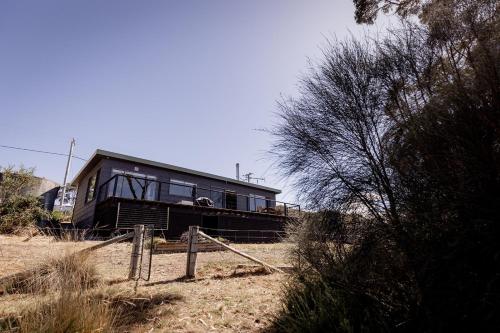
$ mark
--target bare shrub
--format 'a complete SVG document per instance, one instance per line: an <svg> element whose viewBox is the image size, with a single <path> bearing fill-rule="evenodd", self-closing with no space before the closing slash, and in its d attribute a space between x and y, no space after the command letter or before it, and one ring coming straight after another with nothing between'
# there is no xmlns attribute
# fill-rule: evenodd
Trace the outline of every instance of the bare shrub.
<svg viewBox="0 0 500 333"><path fill-rule="evenodd" d="M372 39L335 41L324 50L324 60L313 66L300 85L300 97L284 100L280 106L281 123L273 131L277 138L273 151L284 174L293 178L298 191L311 211L337 212L337 216L306 220L296 227L296 274L292 282L293 290L286 292L282 316L275 321L283 331L384 331L490 331L492 327L499 327L498 291L500 287L498 237L500 178L499 54L500 25L498 0L413 1L428 2L420 25L407 20L380 40ZM378 5L393 1L372 1L373 7L366 12L368 19Z"/></svg>

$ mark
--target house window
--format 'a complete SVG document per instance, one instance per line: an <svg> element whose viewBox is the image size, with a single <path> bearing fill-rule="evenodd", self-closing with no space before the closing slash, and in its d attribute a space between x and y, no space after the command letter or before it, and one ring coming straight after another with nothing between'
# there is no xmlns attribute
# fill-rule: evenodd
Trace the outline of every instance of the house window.
<svg viewBox="0 0 500 333"><path fill-rule="evenodd" d="M257 195L251 194L249 196L249 201L250 211L263 211L266 207L267 209L267 201L265 197Z"/></svg>
<svg viewBox="0 0 500 333"><path fill-rule="evenodd" d="M85 202L86 203L90 202L94 200L96 196L96 186L98 182L100 171L99 169L94 175L89 178L87 188Z"/></svg>
<svg viewBox="0 0 500 333"><path fill-rule="evenodd" d="M196 184L183 181L179 180L172 179L170 180L169 193L171 195L194 198L195 194Z"/></svg>
<svg viewBox="0 0 500 333"><path fill-rule="evenodd" d="M225 193L225 208L230 209L236 210L238 208L237 201L238 201L236 192L228 190L226 190Z"/></svg>
<svg viewBox="0 0 500 333"><path fill-rule="evenodd" d="M214 203L214 207L219 208L223 208L223 200L224 194L223 190L217 189L213 190L211 190L211 198Z"/></svg>
<svg viewBox="0 0 500 333"><path fill-rule="evenodd" d="M115 194L117 197L144 200L157 200L157 182L155 176L148 175L132 172L122 171L124 170L112 169L112 176L118 175L116 182L116 192ZM111 196L115 188L111 187L108 190Z"/></svg>

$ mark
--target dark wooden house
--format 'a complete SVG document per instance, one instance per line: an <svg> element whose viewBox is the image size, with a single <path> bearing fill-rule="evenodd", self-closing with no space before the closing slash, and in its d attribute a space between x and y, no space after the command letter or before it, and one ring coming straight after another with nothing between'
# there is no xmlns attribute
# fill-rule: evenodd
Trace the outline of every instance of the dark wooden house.
<svg viewBox="0 0 500 333"><path fill-rule="evenodd" d="M76 176L72 185L78 187L72 222L78 228L99 228L103 230L119 230L132 228L136 224L152 224L167 237L177 237L187 230L189 225L198 225L215 234L222 229L226 230L225 238L231 234L230 230L234 230L234 237L242 237L252 241L253 234L257 239L265 232L271 230L282 230L287 220L290 210L298 210L299 206L276 201L276 196L280 190L225 177L102 150L97 150Z"/></svg>

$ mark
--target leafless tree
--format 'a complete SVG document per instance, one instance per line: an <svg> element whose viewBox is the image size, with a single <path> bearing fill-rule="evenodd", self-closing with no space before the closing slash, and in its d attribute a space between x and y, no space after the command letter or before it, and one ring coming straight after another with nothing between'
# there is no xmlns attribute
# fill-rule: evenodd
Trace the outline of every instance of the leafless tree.
<svg viewBox="0 0 500 333"><path fill-rule="evenodd" d="M497 298L500 289L499 268L500 249L498 245L500 214L498 208L500 197L500 27L499 2L491 0L437 0L433 1L364 1L373 5L417 5L420 24L405 22L381 40L333 41L324 51L323 61L312 65L309 73L302 79L300 97L283 100L280 104L281 121L274 130L277 139L273 150L284 173L294 179L299 193L317 214L312 214L296 229L297 253L302 260L295 289L290 289L288 308L281 323L307 330L327 329L440 331L462 329L485 329L499 325L500 309ZM296 303L316 305L301 312ZM313 320L307 310L320 314Z"/></svg>

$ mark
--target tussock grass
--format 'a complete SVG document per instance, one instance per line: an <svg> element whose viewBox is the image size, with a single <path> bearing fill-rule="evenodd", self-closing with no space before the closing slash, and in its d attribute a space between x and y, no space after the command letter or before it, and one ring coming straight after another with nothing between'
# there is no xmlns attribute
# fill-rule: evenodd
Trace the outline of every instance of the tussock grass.
<svg viewBox="0 0 500 333"><path fill-rule="evenodd" d="M6 289L10 293L21 293L33 295L33 301L18 312L0 320L0 331L22 332L53 332L57 333L86 332L125 332L130 325L150 322L155 320L157 307L179 300L179 296L166 292L154 294L136 294L131 290L121 291L116 288L109 287L100 280L93 264L88 255L68 255L60 258L51 259L39 267L28 271L17 280L13 280Z"/></svg>
<svg viewBox="0 0 500 333"><path fill-rule="evenodd" d="M319 279L308 279L304 277L300 278L300 281L295 277L283 285L282 295L283 301L280 311L274 316L272 325L264 331L268 333L287 332L293 333L310 332L351 332L353 324L347 319L346 312L348 311L346 305L352 295L347 295L341 291L337 290L332 290L329 286Z"/></svg>
<svg viewBox="0 0 500 333"><path fill-rule="evenodd" d="M89 297L83 293L67 291L63 291L53 298L45 299L37 299L33 305L23 310L15 320L12 326L17 328L19 333L28 332L52 332L56 333L63 332L94 332L98 331L107 332L111 332L115 319L115 315L112 309L105 303L102 300Z"/></svg>
<svg viewBox="0 0 500 333"><path fill-rule="evenodd" d="M159 307L181 299L181 297L167 292L156 294L135 294L131 291L121 292L105 289L94 291L90 291L82 293L69 291L61 293L54 299L41 299L35 302L32 306L25 309L17 316L11 316L4 324L4 329L8 327L17 332L47 332L64 333L75 332L120 332L127 331L130 326L158 321L157 315ZM3 326L0 322L0 332Z"/></svg>
<svg viewBox="0 0 500 333"><path fill-rule="evenodd" d="M99 281L98 275L96 269L90 262L86 253L81 255L69 255L50 259L33 269L24 272L15 276L3 286L5 293L19 293L42 294L49 292L58 292L68 290L85 290L93 287L97 285Z"/></svg>

